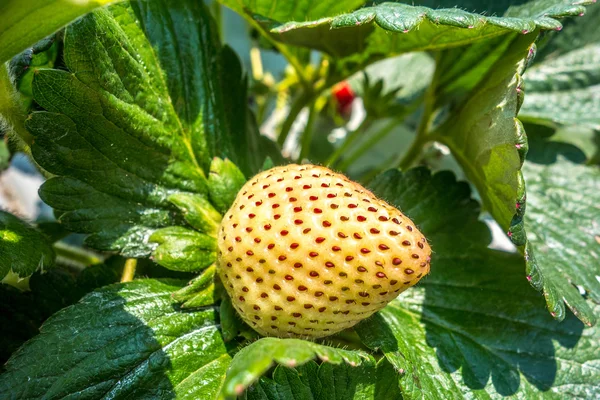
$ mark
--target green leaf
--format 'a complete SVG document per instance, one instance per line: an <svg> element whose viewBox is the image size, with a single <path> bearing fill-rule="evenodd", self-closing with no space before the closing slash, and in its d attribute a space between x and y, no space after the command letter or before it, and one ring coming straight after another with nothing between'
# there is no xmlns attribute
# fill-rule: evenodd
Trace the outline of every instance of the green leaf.
<svg viewBox="0 0 600 400"><path fill-rule="evenodd" d="M544 39L538 51L537 59L542 60L549 59L571 51L592 43L597 43L600 36L600 26L597 22L600 17L600 6L595 5L586 7L585 16L564 21L564 28L560 31L552 32L548 32L549 38Z"/></svg>
<svg viewBox="0 0 600 400"><path fill-rule="evenodd" d="M0 64L0 133L5 137L10 137L12 134L17 135L28 143L31 142L31 135L26 131L24 123L26 117L23 107L20 93L14 88L9 75L7 64Z"/></svg>
<svg viewBox="0 0 600 400"><path fill-rule="evenodd" d="M172 298L178 302L182 303L181 306L182 309L203 307L215 304L218 299L222 297L215 280L216 265L213 264L196 277L189 282L188 285L172 294ZM221 322L223 334L225 341L229 341L226 337L224 323L221 316Z"/></svg>
<svg viewBox="0 0 600 400"><path fill-rule="evenodd" d="M600 303L600 229L600 211L598 207L600 200L600 172L597 167L578 165L568 161L559 156L556 162L549 165L537 164L527 161L524 166L524 172L527 183L527 213L525 219L528 242L526 246L527 274L533 286L542 291L552 315L561 321L565 316L565 303L579 319L588 325L593 325L599 315L580 293L577 287L581 287L586 298L596 303Z"/></svg>
<svg viewBox="0 0 600 400"><path fill-rule="evenodd" d="M0 378L0 397L24 397L39 398L78 397L83 395L87 398L113 397L152 398L193 398L216 399L231 358L218 330L215 309L208 308L194 312L183 312L171 301L171 293L183 285L178 281L137 280L126 284L112 285L94 292L82 299L79 303L56 314L45 323L40 334L15 353L6 366L6 371Z"/></svg>
<svg viewBox="0 0 600 400"><path fill-rule="evenodd" d="M215 237L221 220L221 214L213 208L213 207L206 197L187 193L177 193L169 197L169 201L179 208L187 222L194 228L211 236Z"/></svg>
<svg viewBox="0 0 600 400"><path fill-rule="evenodd" d="M276 363L290 367L294 367L305 363L316 357L323 361L338 364L345 362L353 366L359 365L363 363L374 363L373 357L363 352L343 350L298 339L282 339L267 337L259 340L241 349L234 357L224 382L222 394L226 397L231 397L242 394L244 390L265 373Z"/></svg>
<svg viewBox="0 0 600 400"><path fill-rule="evenodd" d="M48 37L11 59L9 66L10 74L16 88L21 93L21 100L25 109L29 109L32 102L32 83L35 72L40 68L52 68L57 60L62 39L60 33Z"/></svg>
<svg viewBox="0 0 600 400"><path fill-rule="evenodd" d="M548 60L531 68L525 76L527 94L519 116L524 121L547 124L581 125L593 129L600 129L600 95L598 90L600 83L600 44L596 43L568 53L555 59Z"/></svg>
<svg viewBox="0 0 600 400"><path fill-rule="evenodd" d="M223 53L209 13L201 1L157 1L115 6L95 12L67 27L65 34L64 62L69 71L42 69L37 71L33 84L34 100L47 111L34 113L26 124L36 139L32 150L35 160L45 169L58 177L50 179L41 189L41 197L56 210L59 220L70 230L90 234L86 242L97 249L119 251L127 257L145 257L156 247L147 240L157 228L183 224L183 216L192 224L198 223L198 202L190 203L192 195L208 198L207 175L212 156L237 158L233 144L236 137L230 133L231 110L220 88L243 92L241 72L236 81L223 71ZM233 63L235 56L228 49L225 60ZM171 199L185 210L181 213L170 203ZM245 114L248 108L245 104L235 112ZM204 209L215 220L217 213Z"/></svg>
<svg viewBox="0 0 600 400"><path fill-rule="evenodd" d="M247 389L242 399L253 400L299 400L310 399L333 400L396 400L402 398L398 385L398 374L384 357L377 365L364 363L354 367L347 364L334 365L329 363L323 363L319 366L316 362L311 361L295 369L278 366L273 373L273 379L261 378L259 382Z"/></svg>
<svg viewBox="0 0 600 400"><path fill-rule="evenodd" d="M0 280L5 277L10 273L14 273L21 278L29 276L38 270L46 270L54 266L55 255L51 245L43 235L35 229L15 216L4 211L0 211Z"/></svg>
<svg viewBox="0 0 600 400"><path fill-rule="evenodd" d="M17 54L60 29L62 27L79 17L98 7L114 2L116 0L31 0L24 3L18 0L8 0L2 3L1 13L3 17L0 22L0 64L4 63Z"/></svg>
<svg viewBox="0 0 600 400"><path fill-rule="evenodd" d="M117 282L120 278L120 271L103 264L99 264L86 268L75 278L65 270L59 269L54 269L45 273L35 272L29 280L30 291L22 292L8 285L0 285L0 364L4 364L13 352L26 341L38 333L38 329L45 320L59 310L76 302L85 294L96 288Z"/></svg>
<svg viewBox="0 0 600 400"><path fill-rule="evenodd" d="M256 1L246 0L220 0L220 2L234 10L240 14L249 13L279 21L291 21L314 20L326 17L334 16L357 8L363 5L366 1L362 0L295 0L284 2L278 2L274 3L268 0L260 0Z"/></svg>
<svg viewBox="0 0 600 400"><path fill-rule="evenodd" d="M379 313L358 325L356 329L364 343L371 348L381 350L401 374L400 384L404 398L492 398L512 395L518 398L562 398L569 397L592 398L600 395L596 382L600 379L600 359L595 349L600 343L600 332L597 328L584 330L584 325L571 315L560 324L545 313L543 300L523 279L524 262L521 256L488 249L489 233L479 220L477 203L471 199L467 183L456 183L450 173L439 173L430 177L422 168L404 173L391 171L376 180L372 186L373 191L400 208L414 220L431 243L433 250L431 272L418 286L406 292Z"/></svg>
<svg viewBox="0 0 600 400"><path fill-rule="evenodd" d="M242 3L246 14L257 22L276 40L287 44L307 47L325 52L336 58L348 57L353 61L366 61L412 51L439 50L465 45L483 39L515 32L524 33L532 32L539 28L544 29L560 29L562 26L557 18L578 15L586 11L582 4L589 4L593 1L537 1L512 10L510 18L483 15L469 12L456 8L429 8L389 2L362 8L350 13L325 15L314 18L297 18L293 15L276 12L284 6L266 9L267 2L251 2L247 0ZM232 1L224 1L226 5L231 5ZM237 4L238 12L242 8Z"/></svg>
<svg viewBox="0 0 600 400"><path fill-rule="evenodd" d="M222 139L228 141L231 148L236 149L236 154L221 153L215 154L221 157L231 159L241 170L248 179L258 173L267 157L273 158L277 165L284 164L280 149L275 142L260 134L254 115L248 106L248 84L239 59L232 49L228 46L224 46L221 54L223 67L221 83L222 91L225 95L222 105L224 107L229 128L230 134ZM218 143L217 150L221 150L223 143Z"/></svg>
<svg viewBox="0 0 600 400"><path fill-rule="evenodd" d="M239 191L246 181L245 177L235 164L228 160L222 160L218 158L214 158L211 164L209 176L209 193L211 200L217 209L221 214L225 214L234 201Z"/></svg>
<svg viewBox="0 0 600 400"><path fill-rule="evenodd" d="M220 312L220 320L223 337L223 339L226 343L232 340L239 334L243 327L243 323L237 314L231 302L230 296L222 296L221 303L219 308Z"/></svg>
<svg viewBox="0 0 600 400"><path fill-rule="evenodd" d="M8 137L4 133L0 132L0 172L4 171L10 165L11 153L8 144Z"/></svg>
<svg viewBox="0 0 600 400"><path fill-rule="evenodd" d="M471 182L476 186L486 208L504 229L508 229L513 217L517 211L516 204L522 200L524 190L520 169L524 158L526 142L522 126L516 117L520 104L520 89L521 81L519 75L529 48L536 35L520 35L513 38L501 56L493 65L481 81L465 98L462 104L431 134L434 139L447 145Z"/></svg>
<svg viewBox="0 0 600 400"><path fill-rule="evenodd" d="M526 159L538 164L551 164L557 161L559 154L569 160L575 163L589 163L591 164L600 162L600 132L594 130L587 127L577 126L563 126L556 129L539 125L526 124L525 127L527 133L529 145L529 149Z"/></svg>
<svg viewBox="0 0 600 400"><path fill-rule="evenodd" d="M200 271L214 263L217 258L217 242L215 238L180 226L175 226L156 230L148 240L152 243L159 243L153 253L153 260L165 267L176 271L195 272Z"/></svg>

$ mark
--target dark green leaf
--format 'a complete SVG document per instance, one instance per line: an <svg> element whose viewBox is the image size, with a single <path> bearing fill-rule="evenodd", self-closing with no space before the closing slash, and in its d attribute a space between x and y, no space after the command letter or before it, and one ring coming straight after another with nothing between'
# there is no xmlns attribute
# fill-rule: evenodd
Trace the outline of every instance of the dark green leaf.
<svg viewBox="0 0 600 400"><path fill-rule="evenodd" d="M276 363L290 367L294 367L305 363L316 357L323 361L338 364L344 361L354 366L364 363L374 363L373 357L363 352L343 350L298 339L282 339L267 337L259 340L243 348L236 354L228 371L223 387L223 396L228 397L242 394L244 390L261 376Z"/></svg>
<svg viewBox="0 0 600 400"><path fill-rule="evenodd" d="M183 312L171 301L171 292L181 288L182 283L174 281L138 280L127 284L112 285L86 296L77 304L61 311L48 320L41 329L41 333L18 351L7 364L6 371L0 378L0 397L39 398L85 397L89 398L112 397L125 397L150 399L189 398L215 399L222 385L223 379L230 362L230 357L219 333L215 309L208 308L194 312Z"/></svg>
<svg viewBox="0 0 600 400"><path fill-rule="evenodd" d="M439 50L468 44L482 39L514 32L524 33L533 32L538 28L545 29L560 29L562 26L556 18L577 15L585 11L583 4L589 4L593 1L574 1L549 0L535 2L511 10L509 18L496 17L467 12L457 8L431 8L388 2L364 8L345 14L333 14L315 19L304 16L296 18L288 14L276 12L282 6L266 9L266 2L243 2L244 12L257 21L274 39L287 44L303 46L323 51L337 58L352 56L353 61L366 61L412 51ZM231 7L241 8L239 3ZM228 5L234 2L224 1Z"/></svg>
<svg viewBox="0 0 600 400"><path fill-rule="evenodd" d="M527 183L527 213L525 219L525 225L528 235L528 242L526 246L527 274L533 286L543 291L549 308L554 317L561 320L566 316L564 303L586 324L591 325L595 323L598 313L592 310L592 305L586 301L576 286L581 287L584 295L594 302L600 303L600 227L600 170L596 167L577 165L559 157L555 163L548 165L525 162L524 172Z"/></svg>
<svg viewBox="0 0 600 400"><path fill-rule="evenodd" d="M158 247L153 251L153 260L165 267L176 271L197 272L211 265L216 261L217 243L216 238L183 227L175 226L158 230L153 233L149 240L152 243L158 243Z"/></svg>
<svg viewBox="0 0 600 400"><path fill-rule="evenodd" d="M85 294L96 288L120 281L120 270L100 264L85 269L75 278L64 270L56 269L43 273L39 272L34 273L29 280L30 291L22 292L8 285L0 285L0 364L4 364L15 350L26 341L38 333L38 328L46 319L59 310L76 302Z"/></svg>
<svg viewBox="0 0 600 400"><path fill-rule="evenodd" d="M59 32L37 43L31 48L28 49L16 56L10 61L9 66L10 74L16 88L21 94L21 100L25 108L28 110L31 104L33 95L32 90L32 83L35 72L40 68L52 68L55 64L58 55L60 43Z"/></svg>
<svg viewBox="0 0 600 400"><path fill-rule="evenodd" d="M577 126L569 126L559 127L556 129L540 125L526 124L525 127L527 133L529 145L529 149L526 159L538 164L550 164L556 162L558 154L575 163L598 163L600 160L600 132L587 127Z"/></svg>
<svg viewBox="0 0 600 400"><path fill-rule="evenodd" d="M243 323L237 314L230 300L229 296L223 296L221 301L220 308L220 323L224 341L228 342L234 339L240 332L243 326Z"/></svg>
<svg viewBox="0 0 600 400"><path fill-rule="evenodd" d="M341 364L337 365L326 363L319 365L315 362L311 361L295 369L278 366L273 373L273 379L263 378L245 392L243 399L254 400L302 400L309 399L332 400L398 400L402 398L398 385L398 374L384 357L377 365L364 363L359 366L351 366L347 364Z"/></svg>
<svg viewBox="0 0 600 400"><path fill-rule="evenodd" d="M55 255L51 245L43 235L35 229L15 216L4 211L0 211L0 280L11 273L20 278L28 276L39 270L46 270L54 266Z"/></svg>
<svg viewBox="0 0 600 400"><path fill-rule="evenodd" d="M226 114L231 111L220 89L223 80L227 79L227 89L246 93L241 75L234 79L224 73L221 47L209 13L201 2L165 0L118 5L89 15L66 29L64 57L68 71L38 70L33 83L34 99L47 111L33 114L27 125L36 138L33 153L37 162L48 171L59 176L48 181L41 190L42 198L55 209L61 222L71 230L90 234L87 243L102 250L119 250L128 257L146 256L154 247L146 240L157 228L182 224L182 219L170 199L183 209L188 222L213 232L215 223L206 225L201 221L218 220L215 212L207 209L207 174L212 156L227 156L236 159L230 122L236 119ZM226 53L227 62L233 63L235 56L229 49ZM203 206L192 194L206 198ZM235 112L245 114L247 109L245 104Z"/></svg>
<svg viewBox="0 0 600 400"><path fill-rule="evenodd" d="M223 69L221 82L222 86L222 91L225 95L223 106L226 114L226 119L230 127L230 136L223 139L229 141L231 147L235 149L235 154L229 154L218 153L222 158L229 157L241 170L248 179L258 172L267 157L271 157L279 165L284 162L279 148L275 142L260 134L255 118L248 105L248 99L247 80L238 57L229 46L224 46L221 54L222 58Z"/></svg>
<svg viewBox="0 0 600 400"><path fill-rule="evenodd" d="M211 200L217 209L221 214L225 214L235 199L239 191L246 181L245 177L235 164L228 160L222 160L218 158L214 158L211 164L209 176L209 192Z"/></svg>
<svg viewBox="0 0 600 400"><path fill-rule="evenodd" d="M542 298L529 288L523 276L524 263L521 256L487 249L489 234L478 218L477 203L471 200L468 185L455 183L451 174L440 173L429 177L422 169L405 173L389 172L375 182L373 190L400 208L414 220L431 243L433 251L431 273L417 287L407 291L379 313L358 325L356 329L365 344L374 349L380 349L401 374L400 384L404 398L490 398L513 395L517 398L563 398L567 397L594 398L600 395L596 382L600 379L599 358L594 349L600 342L599 328L584 330L584 325L571 315L562 324L555 321L545 312Z"/></svg>

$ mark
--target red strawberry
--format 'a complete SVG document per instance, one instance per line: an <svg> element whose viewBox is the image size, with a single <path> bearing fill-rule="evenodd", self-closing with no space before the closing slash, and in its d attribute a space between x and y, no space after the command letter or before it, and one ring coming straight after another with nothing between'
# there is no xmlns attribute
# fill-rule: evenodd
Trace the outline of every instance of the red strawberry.
<svg viewBox="0 0 600 400"><path fill-rule="evenodd" d="M346 118L350 116L353 102L356 96L354 92L351 87L347 81L342 81L334 86L332 89L332 92L335 98L337 106L337 110L339 114Z"/></svg>
<svg viewBox="0 0 600 400"><path fill-rule="evenodd" d="M379 310L403 291L418 282L430 269L430 246L409 218L358 184L326 168L312 165L289 165L274 168L259 174L246 183L222 221L219 232L219 274L234 306L244 320L259 333L269 336L318 338L330 335L350 327Z"/></svg>

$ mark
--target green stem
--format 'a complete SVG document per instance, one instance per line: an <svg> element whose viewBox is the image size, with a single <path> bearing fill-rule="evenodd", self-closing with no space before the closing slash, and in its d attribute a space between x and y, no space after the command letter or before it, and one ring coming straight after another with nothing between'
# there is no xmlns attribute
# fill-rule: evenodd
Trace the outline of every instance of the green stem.
<svg viewBox="0 0 600 400"><path fill-rule="evenodd" d="M31 146L33 139L32 135L26 130L25 125L26 116L22 106L21 107L20 94L13 87L5 64L0 64L0 116L8 123L9 133L11 129L27 146Z"/></svg>
<svg viewBox="0 0 600 400"><path fill-rule="evenodd" d="M398 120L394 119L383 127L357 149L342 161L339 166L339 170L344 171L357 159L359 158L381 140L389 134L392 130L399 122Z"/></svg>
<svg viewBox="0 0 600 400"><path fill-rule="evenodd" d="M423 147L431 140L425 135L418 135L412 143L408 150L398 164L397 169L405 170L413 166L419 159L422 153Z"/></svg>
<svg viewBox="0 0 600 400"><path fill-rule="evenodd" d="M137 265L137 259L132 258L128 258L125 263L123 273L122 271L121 283L129 282L133 280L135 273Z"/></svg>
<svg viewBox="0 0 600 400"><path fill-rule="evenodd" d="M74 265L81 269L91 265L102 263L104 261L99 256L94 253L85 250L79 247L74 246L61 242L56 242L53 247L57 257L58 261L64 264Z"/></svg>
<svg viewBox="0 0 600 400"><path fill-rule="evenodd" d="M267 33L264 30L253 18L246 19L250 25L258 31L263 33L263 37L280 53L284 56L289 63L294 69L302 86L307 90L311 88L311 84L310 84L305 72L305 69L295 55L292 54L287 46L275 40Z"/></svg>
<svg viewBox="0 0 600 400"><path fill-rule="evenodd" d="M317 113L316 106L316 100L311 103L309 110L309 114L306 126L302 136L301 147L300 155L298 161L302 162L303 159L307 158L309 153L313 135L314 131L315 117Z"/></svg>
<svg viewBox="0 0 600 400"><path fill-rule="evenodd" d="M212 6L213 13L213 17L216 23L217 28L217 32L220 39L222 43L224 38L223 31L223 21L222 8L221 4L217 1L213 1Z"/></svg>
<svg viewBox="0 0 600 400"><path fill-rule="evenodd" d="M440 72L437 67L424 99L424 110L418 127L416 136L413 142L398 164L398 168L402 170L406 170L418 162L424 146L432 140L428 135L433 121L433 115L436 100L435 95ZM439 51L436 60L436 66L439 65Z"/></svg>
<svg viewBox="0 0 600 400"><path fill-rule="evenodd" d="M326 162L325 165L331 168L339 159L364 133L368 129L372 123L372 121L367 115L357 128L353 131L347 135L344 141L339 148L336 149Z"/></svg>
<svg viewBox="0 0 600 400"><path fill-rule="evenodd" d="M292 126L298 115L301 111L312 98L312 96L305 92L304 93L300 93L293 103L287 117L282 125L281 131L278 137L277 142L281 148L286 140L290 132Z"/></svg>

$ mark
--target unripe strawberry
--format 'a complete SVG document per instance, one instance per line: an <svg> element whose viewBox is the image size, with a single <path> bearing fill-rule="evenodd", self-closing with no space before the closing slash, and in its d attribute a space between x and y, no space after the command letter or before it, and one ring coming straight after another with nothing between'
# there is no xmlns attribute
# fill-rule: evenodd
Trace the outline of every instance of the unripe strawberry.
<svg viewBox="0 0 600 400"><path fill-rule="evenodd" d="M267 336L317 338L328 336L350 327L379 310L429 272L431 250L426 240L409 218L358 184L326 168L312 165L287 165L260 173L245 184L221 223L218 240L219 275L235 306L243 320L260 333Z"/></svg>

